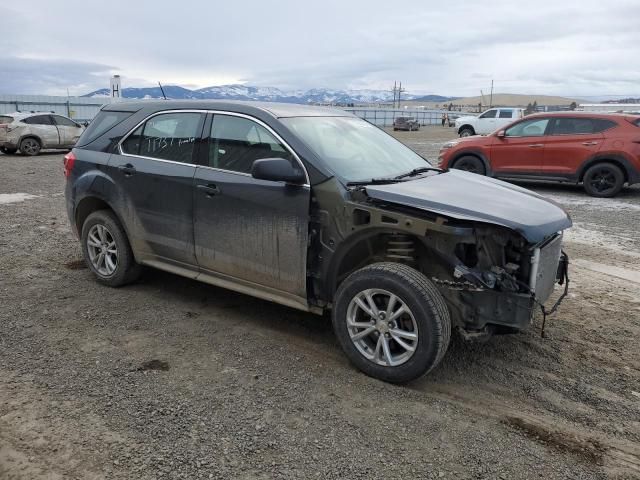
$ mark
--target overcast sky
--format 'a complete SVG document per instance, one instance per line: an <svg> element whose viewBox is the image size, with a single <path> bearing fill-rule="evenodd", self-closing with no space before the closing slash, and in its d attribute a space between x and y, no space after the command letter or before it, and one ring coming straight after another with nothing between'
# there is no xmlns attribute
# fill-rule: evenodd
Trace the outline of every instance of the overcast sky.
<svg viewBox="0 0 640 480"><path fill-rule="evenodd" d="M352 0L208 1L203 0L155 1L20 0L0 3L0 93L29 94L83 94L109 85L110 74L121 73L124 86L150 86L159 81L191 88L232 83L302 89L321 87L344 89L389 89L395 80L402 80L408 92L464 96L488 92L492 78L497 92L563 95L567 96L640 95L640 0L537 0L533 2L505 1L426 1Z"/></svg>

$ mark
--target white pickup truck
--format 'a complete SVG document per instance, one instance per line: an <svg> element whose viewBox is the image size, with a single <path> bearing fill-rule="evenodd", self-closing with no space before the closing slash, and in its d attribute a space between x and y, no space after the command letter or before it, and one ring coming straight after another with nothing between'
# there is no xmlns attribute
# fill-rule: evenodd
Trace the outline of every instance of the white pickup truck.
<svg viewBox="0 0 640 480"><path fill-rule="evenodd" d="M455 126L459 136L464 137L478 134L483 135L491 133L508 124L524 116L524 109L520 108L504 108L493 108L488 110L477 116L468 116L460 117L455 120Z"/></svg>

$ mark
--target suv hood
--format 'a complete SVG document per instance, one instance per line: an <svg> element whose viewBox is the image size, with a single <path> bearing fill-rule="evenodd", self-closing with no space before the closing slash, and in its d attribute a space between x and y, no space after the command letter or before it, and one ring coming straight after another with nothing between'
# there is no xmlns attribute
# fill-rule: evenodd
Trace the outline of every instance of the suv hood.
<svg viewBox="0 0 640 480"><path fill-rule="evenodd" d="M408 206L462 220L478 221L507 227L518 232L531 243L538 243L550 235L570 227L572 222L568 214L558 205L529 190L504 182L475 174L452 169L444 173L426 176L418 179L386 185L366 185L367 196L373 199Z"/></svg>

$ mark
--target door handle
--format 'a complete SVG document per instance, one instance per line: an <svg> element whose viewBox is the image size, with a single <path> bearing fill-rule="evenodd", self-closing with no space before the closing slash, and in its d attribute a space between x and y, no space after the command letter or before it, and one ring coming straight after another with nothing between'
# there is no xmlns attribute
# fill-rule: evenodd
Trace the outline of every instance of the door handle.
<svg viewBox="0 0 640 480"><path fill-rule="evenodd" d="M529 145L528 146L528 147L533 148L540 148L544 146L544 144L531 144Z"/></svg>
<svg viewBox="0 0 640 480"><path fill-rule="evenodd" d="M136 173L136 170L134 166L130 164L125 164L127 165L121 165L117 167L124 175L128 177Z"/></svg>
<svg viewBox="0 0 640 480"><path fill-rule="evenodd" d="M198 183L197 188L203 191L208 198L210 198L216 195L220 195L220 189L214 184L199 184Z"/></svg>
<svg viewBox="0 0 640 480"><path fill-rule="evenodd" d="M596 141L585 141L587 142L582 142L583 145L588 146L594 146L598 144L598 142Z"/></svg>

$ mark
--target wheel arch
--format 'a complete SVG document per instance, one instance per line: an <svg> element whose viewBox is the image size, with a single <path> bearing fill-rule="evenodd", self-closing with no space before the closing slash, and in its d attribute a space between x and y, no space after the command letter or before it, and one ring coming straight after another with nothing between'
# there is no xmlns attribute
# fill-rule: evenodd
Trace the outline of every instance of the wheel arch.
<svg viewBox="0 0 640 480"><path fill-rule="evenodd" d="M492 171L490 163L485 155L481 152L477 150L464 150L457 153L449 163L451 169L459 159L465 156L472 156L477 158L482 161L485 169L485 176L492 176Z"/></svg>
<svg viewBox="0 0 640 480"><path fill-rule="evenodd" d="M30 138L33 138L37 140L42 148L45 148L45 145L41 138L36 134L30 133L26 133L19 137L19 139L17 143L17 148L19 149L21 144L23 140Z"/></svg>
<svg viewBox="0 0 640 480"><path fill-rule="evenodd" d="M126 225L122 218L114 207L106 200L100 196L92 193L82 198L77 204L74 210L74 217L75 223L79 236L81 236L83 224L90 215L96 211L103 210L108 210L113 213L129 238L129 233Z"/></svg>
<svg viewBox="0 0 640 480"><path fill-rule="evenodd" d="M400 235L412 241L422 257L427 250L422 238L414 232L410 232L401 228L371 227L354 233L345 239L333 253L329 264L325 295L331 300L343 280L351 273L370 264L382 261L403 264L405 263L399 260L395 261L385 257L386 251L380 248L390 235Z"/></svg>
<svg viewBox="0 0 640 480"><path fill-rule="evenodd" d="M583 182L584 176L587 170L596 164L605 163L611 163L619 167L623 173L625 182L631 184L640 182L640 173L635 172L629 161L623 156L619 154L602 154L593 157L585 161L580 167L577 176L578 182Z"/></svg>
<svg viewBox="0 0 640 480"><path fill-rule="evenodd" d="M461 126L458 129L457 133L459 134L465 129L470 129L474 132L474 136L476 133L475 128L470 124L465 124Z"/></svg>

